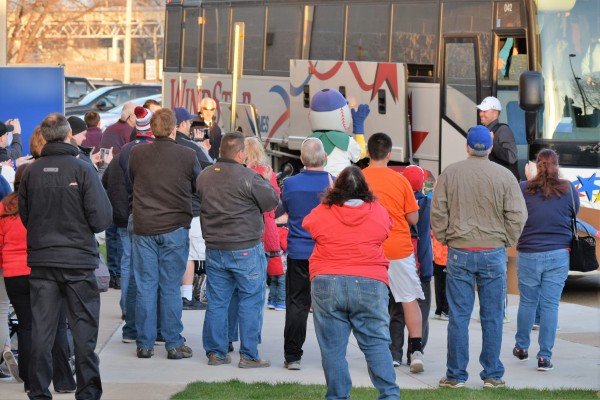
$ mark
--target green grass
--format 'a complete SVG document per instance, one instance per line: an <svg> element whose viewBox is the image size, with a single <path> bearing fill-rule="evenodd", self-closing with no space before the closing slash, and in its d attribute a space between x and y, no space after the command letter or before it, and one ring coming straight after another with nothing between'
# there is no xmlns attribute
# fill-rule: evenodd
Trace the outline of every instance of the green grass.
<svg viewBox="0 0 600 400"><path fill-rule="evenodd" d="M306 385L287 383L276 384L262 383L243 383L238 380L231 380L226 382L195 382L188 385L185 390L175 395L170 399L177 400L206 399L215 400L235 399L296 400L323 399L327 390L324 385ZM401 390L401 399L438 400L468 400L531 399L578 399L599 399L599 393L591 390L545 390L523 389L499 389L481 390L465 388L458 389L442 388L441 389ZM352 400L374 400L379 393L373 388L353 388L351 394Z"/></svg>

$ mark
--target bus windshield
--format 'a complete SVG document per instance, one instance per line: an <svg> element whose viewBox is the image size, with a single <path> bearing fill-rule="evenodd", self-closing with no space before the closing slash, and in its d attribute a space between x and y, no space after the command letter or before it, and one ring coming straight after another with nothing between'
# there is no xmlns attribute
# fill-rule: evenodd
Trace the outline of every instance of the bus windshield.
<svg viewBox="0 0 600 400"><path fill-rule="evenodd" d="M543 139L587 141L597 141L600 137L600 0L562 0L548 1L538 0L538 23L539 28L541 69L545 82L545 103L543 113Z"/></svg>

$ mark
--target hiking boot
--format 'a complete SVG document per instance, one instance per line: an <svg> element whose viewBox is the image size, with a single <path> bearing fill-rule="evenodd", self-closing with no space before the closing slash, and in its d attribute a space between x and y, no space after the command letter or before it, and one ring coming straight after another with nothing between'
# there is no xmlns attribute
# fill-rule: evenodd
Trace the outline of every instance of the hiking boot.
<svg viewBox="0 0 600 400"><path fill-rule="evenodd" d="M554 369L554 367L550 360L551 359L543 358L538 358L538 366L537 370L540 371L549 371Z"/></svg>
<svg viewBox="0 0 600 400"><path fill-rule="evenodd" d="M176 360L184 358L188 358L192 357L192 349L184 344L181 345L181 346L167 350L167 358L170 359L174 359Z"/></svg>
<svg viewBox="0 0 600 400"><path fill-rule="evenodd" d="M289 361L284 361L284 367L288 369L289 370L301 370L301 361L299 360L295 360L297 361L293 361L287 362Z"/></svg>
<svg viewBox="0 0 600 400"><path fill-rule="evenodd" d="M153 349L146 349L141 347L137 347L136 353L138 358L151 358L154 354L154 353Z"/></svg>
<svg viewBox="0 0 600 400"><path fill-rule="evenodd" d="M465 382L461 382L453 381L444 376L439 382L439 387L456 388L461 388L465 386Z"/></svg>
<svg viewBox="0 0 600 400"><path fill-rule="evenodd" d="M240 355L239 368L249 369L252 368L261 368L270 367L271 364L269 360L259 359L254 360L252 359L246 359L244 356Z"/></svg>
<svg viewBox="0 0 600 400"><path fill-rule="evenodd" d="M220 357L215 353L209 353L208 356L208 365L216 366L217 365L229 364L231 363L231 359L230 355L226 355L225 359Z"/></svg>
<svg viewBox="0 0 600 400"><path fill-rule="evenodd" d="M410 372L413 373L419 373L424 371L424 357L423 353L419 351L416 351L411 354L410 361Z"/></svg>
<svg viewBox="0 0 600 400"><path fill-rule="evenodd" d="M505 387L505 383L506 382L501 379L489 378L485 378L484 381L483 387L484 389L489 388L500 388Z"/></svg>
<svg viewBox="0 0 600 400"><path fill-rule="evenodd" d="M513 350L513 355L521 361L524 361L528 360L528 350L526 349L519 349L519 348L515 346Z"/></svg>

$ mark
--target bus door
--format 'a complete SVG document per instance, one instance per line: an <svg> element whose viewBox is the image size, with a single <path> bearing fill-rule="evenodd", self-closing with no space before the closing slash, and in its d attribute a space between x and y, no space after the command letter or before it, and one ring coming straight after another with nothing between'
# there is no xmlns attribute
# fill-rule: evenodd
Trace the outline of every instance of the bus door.
<svg viewBox="0 0 600 400"><path fill-rule="evenodd" d="M493 63L496 67L495 72L495 96L500 100L502 107L502 111L499 117L499 121L509 125L514 135L517 144L518 154L519 173L522 179L525 177L524 172L524 166L527 160L528 154L528 147L525 132L525 112L519 107L519 94L518 90L519 82L519 77L522 72L532 69L529 64L525 35L524 31L520 34L503 34L497 33L495 36L495 58Z"/></svg>
<svg viewBox="0 0 600 400"><path fill-rule="evenodd" d="M476 107L481 96L480 83L479 48L477 36L454 36L443 37L443 56L442 79L440 102L441 117L440 130L440 167L439 174L447 165L466 159L466 137L469 128L477 124L477 116Z"/></svg>

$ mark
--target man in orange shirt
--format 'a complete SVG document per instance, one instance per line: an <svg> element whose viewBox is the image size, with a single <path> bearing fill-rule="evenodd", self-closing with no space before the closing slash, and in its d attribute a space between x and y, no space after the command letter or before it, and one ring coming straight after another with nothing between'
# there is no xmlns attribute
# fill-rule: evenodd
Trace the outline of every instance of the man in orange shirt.
<svg viewBox="0 0 600 400"><path fill-rule="evenodd" d="M405 320L409 333L409 347L414 351L406 356L410 361L410 371L416 373L424 371L424 364L421 339L422 335L422 318L417 299L425 299L418 274L409 225L417 225L419 207L415 199L411 185L405 177L386 167L391 157L392 143L391 138L383 133L376 133L368 140L369 166L363 170L366 179L378 202L386 208L393 222L393 226L388 238L383 244L384 253L390 261L388 273L390 290L392 295L390 306L391 325L393 326L397 308L402 307L405 316ZM394 337L392 335L392 356L395 367L401 364L401 355L394 351Z"/></svg>

